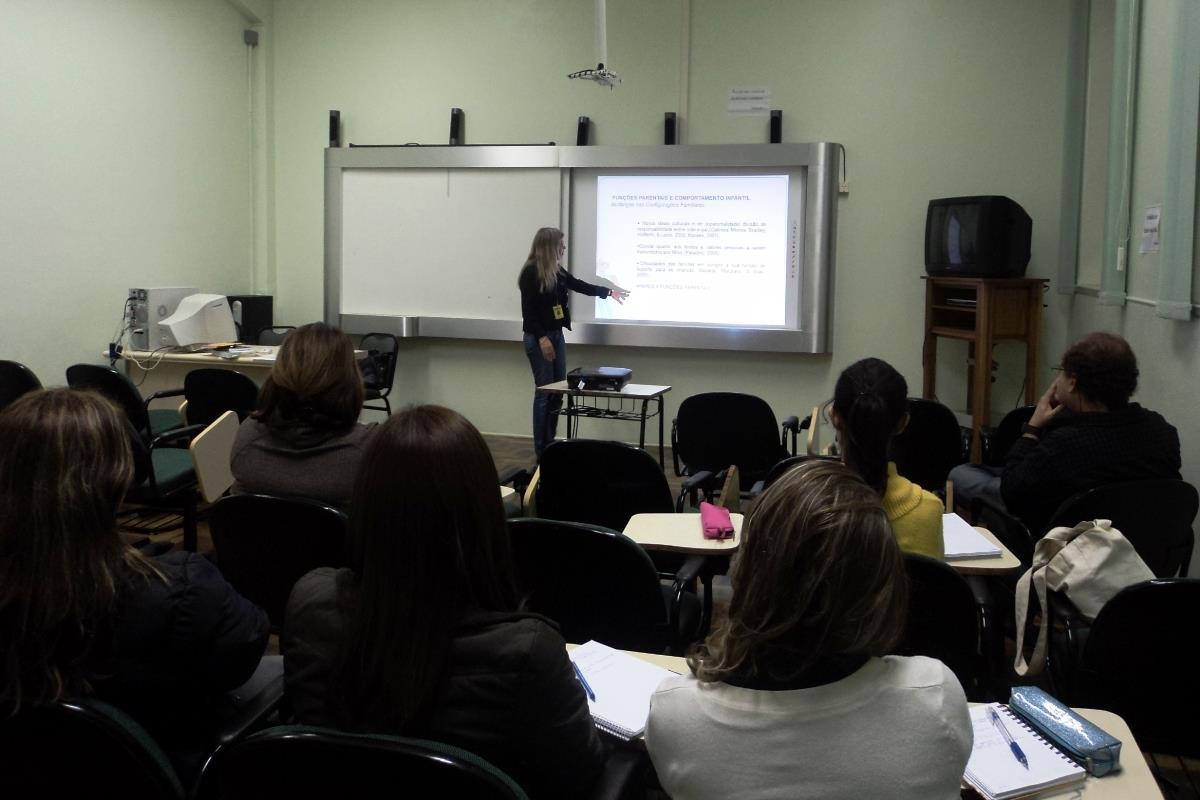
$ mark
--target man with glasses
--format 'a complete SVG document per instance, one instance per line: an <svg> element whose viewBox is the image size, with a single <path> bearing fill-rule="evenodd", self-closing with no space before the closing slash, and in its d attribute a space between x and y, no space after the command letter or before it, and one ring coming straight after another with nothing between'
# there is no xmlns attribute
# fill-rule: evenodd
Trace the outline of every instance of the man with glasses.
<svg viewBox="0 0 1200 800"><path fill-rule="evenodd" d="M1034 537L1040 537L1054 512L1063 501L1084 490L1119 481L1180 477L1181 460L1178 433L1162 416L1130 401L1139 375L1135 356L1126 340L1111 333L1093 332L1068 347L1052 383L1039 400L1031 418L1011 448L1001 469L970 465L957 466L949 475L960 503L968 503L977 496L1001 505L1021 519Z"/></svg>

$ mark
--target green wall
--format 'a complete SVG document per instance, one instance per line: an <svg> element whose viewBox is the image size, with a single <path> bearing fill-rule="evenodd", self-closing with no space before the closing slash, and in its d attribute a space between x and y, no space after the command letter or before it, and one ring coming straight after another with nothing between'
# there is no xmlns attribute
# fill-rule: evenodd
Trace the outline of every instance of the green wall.
<svg viewBox="0 0 1200 800"><path fill-rule="evenodd" d="M292 323L318 318L322 307L322 153L328 109L341 109L348 141L362 143L443 142L451 105L465 109L468 142L573 141L575 119L584 113L594 120L598 144L651 144L660 141L662 112L679 111L687 143L762 142L766 139L767 119L731 116L725 109L730 87L765 86L784 115L785 141L838 141L847 146L850 190L839 206L832 356L572 347L571 362L630 365L638 381L672 384L667 416L687 394L718 389L751 391L766 398L780 415L803 412L827 398L840 368L869 354L894 362L919 394L923 304L922 238L925 206L930 197L984 193L1007 194L1019 200L1036 220L1032 275L1053 275L1057 240L1067 19L1065 6L1035 2L965 2L959 0L807 2L608 2L609 60L625 81L613 91L565 79L564 74L594 61L592 0L524 0L520 2L339 2L292 0L274 6L275 243L280 315ZM531 377L519 344L422 340L404 344L395 390L406 400L436 401L457 407L486 431L527 434ZM941 396L957 407L964 406L965 348L946 343L940 365ZM1002 368L995 401L1000 408L1018 393L1022 365L1016 348L999 351ZM601 421L584 428L585 435L635 437ZM524 256L512 253L513 279Z"/></svg>

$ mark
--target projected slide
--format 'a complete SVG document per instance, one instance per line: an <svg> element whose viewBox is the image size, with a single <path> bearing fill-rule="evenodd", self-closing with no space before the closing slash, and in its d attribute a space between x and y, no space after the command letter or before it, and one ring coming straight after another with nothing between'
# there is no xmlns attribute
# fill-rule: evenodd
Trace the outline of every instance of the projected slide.
<svg viewBox="0 0 1200 800"><path fill-rule="evenodd" d="M596 179L596 274L631 292L624 306L610 300L597 300L595 319L754 326L781 326L786 324L788 175L675 176L599 175Z"/></svg>

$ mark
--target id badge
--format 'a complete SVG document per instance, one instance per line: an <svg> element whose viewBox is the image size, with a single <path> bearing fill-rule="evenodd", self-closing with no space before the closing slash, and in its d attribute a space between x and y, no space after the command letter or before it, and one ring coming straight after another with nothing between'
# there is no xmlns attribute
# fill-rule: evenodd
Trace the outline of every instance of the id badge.
<svg viewBox="0 0 1200 800"><path fill-rule="evenodd" d="M564 317L564 312L563 308L561 304L555 304L552 308L553 315L556 320L562 320Z"/></svg>

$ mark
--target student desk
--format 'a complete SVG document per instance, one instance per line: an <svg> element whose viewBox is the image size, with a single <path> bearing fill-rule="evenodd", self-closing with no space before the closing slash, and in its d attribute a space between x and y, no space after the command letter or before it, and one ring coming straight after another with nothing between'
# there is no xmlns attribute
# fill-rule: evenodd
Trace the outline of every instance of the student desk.
<svg viewBox="0 0 1200 800"><path fill-rule="evenodd" d="M707 540L702 537L698 514L676 513L643 513L632 516L623 533L645 549L693 555L728 557L739 549L743 514L731 514L735 530L734 538L726 540ZM1020 560L1000 543L990 531L976 527L982 535L1002 551L999 556L958 559L946 562L961 574L986 576L1012 573L1021 570Z"/></svg>
<svg viewBox="0 0 1200 800"><path fill-rule="evenodd" d="M166 352L158 353L126 349L121 355L127 375L145 397L159 390L177 389L183 386L185 376L190 370L200 368L221 368L239 371L261 386L272 368L278 347L272 346L254 346L252 352L229 360L211 353ZM181 398L175 397L157 401L157 407L176 407Z"/></svg>
<svg viewBox="0 0 1200 800"><path fill-rule="evenodd" d="M639 422L639 447L644 449L646 422L649 417L657 416L659 432L658 456L660 467L664 466L664 406L663 395L673 387L657 385L628 384L619 391L602 391L571 389L565 380L557 382L536 387L536 391L547 394L565 396L566 404L562 412L567 417L567 439L574 438L580 418L600 418L633 421ZM650 405L652 401L657 405L651 412ZM626 408L626 401L630 402L632 408Z"/></svg>
<svg viewBox="0 0 1200 800"><path fill-rule="evenodd" d="M1076 786L1052 795L1038 795L1039 798L1068 798L1077 797L1083 800L1125 800L1163 797L1126 722L1119 715L1104 710L1076 708L1076 712L1103 728L1123 743L1121 758L1122 770L1102 778L1088 777L1081 788ZM682 675L690 674L685 658L627 651L631 655ZM567 644L568 651L576 646Z"/></svg>

